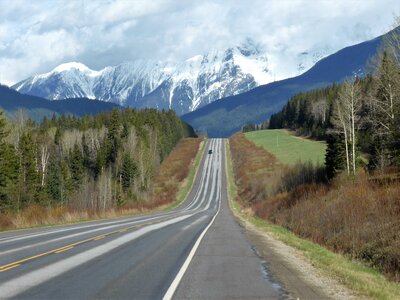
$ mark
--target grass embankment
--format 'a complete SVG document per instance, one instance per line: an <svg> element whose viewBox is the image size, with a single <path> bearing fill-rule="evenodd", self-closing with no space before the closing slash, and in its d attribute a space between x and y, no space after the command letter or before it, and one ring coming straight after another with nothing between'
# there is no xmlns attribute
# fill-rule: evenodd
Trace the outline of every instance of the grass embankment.
<svg viewBox="0 0 400 300"><path fill-rule="evenodd" d="M249 132L245 134L246 137L257 145L262 147L275 156L281 162L288 165L294 165L299 162L306 162L310 161L315 164L324 164L325 160L326 144L325 142L311 140L295 136L285 129L278 129L274 130L265 130Z"/></svg>
<svg viewBox="0 0 400 300"><path fill-rule="evenodd" d="M106 210L88 210L82 211L74 210L65 206L49 207L42 207L35 205L29 207L17 214L0 215L0 230L19 229L81 222L95 220L123 217L139 215L150 212L171 210L184 201L192 186L204 149L204 143L203 139L187 138L182 140L170 154L162 163L158 174L155 179L154 195L151 201L147 202L139 202L132 205L114 208Z"/></svg>
<svg viewBox="0 0 400 300"><path fill-rule="evenodd" d="M156 185L160 186L168 186L167 182L171 182L172 177L176 179L172 184L174 184L178 187L174 189L175 194L168 197L171 200L163 210L169 210L177 207L185 200L193 186L195 176L196 176L201 159L203 157L205 140L191 139L191 143L187 142L186 147L181 149L180 153L176 152L171 158L170 168L165 167L160 170L160 176L156 180ZM156 196L159 197L163 192L162 192ZM161 184L157 183L159 179Z"/></svg>
<svg viewBox="0 0 400 300"><path fill-rule="evenodd" d="M393 279L398 279L399 263L399 247L400 187L392 186L381 187L371 185L367 179L362 178L356 183L338 179L332 186L311 184L297 186L291 191L280 191L276 188L282 179L281 167L275 157L245 138L242 133L230 138L230 152L228 152L228 169L229 192L232 208L238 215L287 244L301 250L309 260L327 274L336 278L345 285L361 294L377 299L400 299L400 284L390 281L377 270L378 268ZM232 156L233 165L229 160ZM376 268L368 267L372 265Z"/></svg>

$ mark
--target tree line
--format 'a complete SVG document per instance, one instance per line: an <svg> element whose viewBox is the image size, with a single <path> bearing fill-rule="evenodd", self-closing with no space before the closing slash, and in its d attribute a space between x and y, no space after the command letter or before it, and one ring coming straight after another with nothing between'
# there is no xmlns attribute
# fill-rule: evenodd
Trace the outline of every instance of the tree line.
<svg viewBox="0 0 400 300"><path fill-rule="evenodd" d="M328 145L326 156L327 175L331 178L338 172L343 170L349 174L355 175L357 167L362 165L371 170L387 170L392 167L399 167L400 163L400 61L399 51L400 39L396 31L385 42L385 46L379 54L371 60L372 72L363 78L355 77L349 78L340 84L334 84L325 88L298 94L291 98L281 111L270 116L268 129L285 128L295 130L300 134L327 141Z"/></svg>
<svg viewBox="0 0 400 300"><path fill-rule="evenodd" d="M185 123L172 111L158 111L154 109L147 109L140 111L130 109L116 110L80 118L66 115L47 117L39 124L27 119L21 111L14 120L6 120L3 112L0 112L0 213L16 212L33 204L43 206L62 205L77 209L97 210L126 205L131 202L148 200L151 194L153 180L161 161L168 155L182 137L194 136L193 129Z"/></svg>

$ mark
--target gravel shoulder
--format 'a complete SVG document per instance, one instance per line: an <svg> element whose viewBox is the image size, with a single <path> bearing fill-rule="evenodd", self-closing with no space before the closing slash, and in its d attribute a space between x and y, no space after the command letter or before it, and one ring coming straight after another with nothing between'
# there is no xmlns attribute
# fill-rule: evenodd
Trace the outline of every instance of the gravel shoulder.
<svg viewBox="0 0 400 300"><path fill-rule="evenodd" d="M300 251L274 238L272 234L258 228L250 222L239 215L232 209L234 216L243 229L249 241L255 248L259 256L264 260L269 272L274 275L274 279L283 285L285 290L289 292L289 298L294 299L368 299L362 298L336 280L327 276L320 270L314 267Z"/></svg>

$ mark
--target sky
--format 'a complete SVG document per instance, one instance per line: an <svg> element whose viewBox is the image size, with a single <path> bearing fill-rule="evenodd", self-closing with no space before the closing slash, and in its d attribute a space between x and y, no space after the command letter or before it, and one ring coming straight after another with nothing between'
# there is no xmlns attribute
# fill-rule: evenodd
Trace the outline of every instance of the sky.
<svg viewBox="0 0 400 300"><path fill-rule="evenodd" d="M400 15L400 0L212 0L122 0L118 1L62 0L42 0L38 1L26 0L0 0L0 83L11 85L32 75L47 72L62 63L73 61L82 62L92 69L98 70L104 67L138 59L147 59L179 61L216 49L224 49L241 43L248 37L261 44L278 67L290 58L304 51L323 51L333 52L345 47L376 37L391 29L396 15Z"/></svg>

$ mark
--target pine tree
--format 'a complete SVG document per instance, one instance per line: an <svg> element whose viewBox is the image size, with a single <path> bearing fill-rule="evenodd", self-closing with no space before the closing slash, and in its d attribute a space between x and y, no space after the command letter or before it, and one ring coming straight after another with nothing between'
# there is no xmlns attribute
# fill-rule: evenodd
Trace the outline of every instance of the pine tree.
<svg viewBox="0 0 400 300"><path fill-rule="evenodd" d="M389 165L393 164L396 160L398 150L397 133L399 128L396 126L400 113L400 70L393 57L389 56L385 50L382 57L381 63L378 70L377 79L377 90L376 95L373 99L371 108L374 127L374 140L375 148L373 152L373 156L371 160L375 163L375 167L382 169Z"/></svg>
<svg viewBox="0 0 400 300"><path fill-rule="evenodd" d="M120 132L119 134L120 128L119 113L117 109L114 109L111 114L111 117L110 122L108 128L108 134L106 144L108 147L108 153L107 158L108 162L114 163L118 154L118 149L119 151L121 141L120 138Z"/></svg>
<svg viewBox="0 0 400 300"><path fill-rule="evenodd" d="M48 173L47 186L47 192L51 199L59 203L61 203L64 199L64 192L63 177L61 168L59 164L53 159L50 162Z"/></svg>
<svg viewBox="0 0 400 300"><path fill-rule="evenodd" d="M54 141L55 145L60 145L61 141L62 133L60 127L57 127L55 134Z"/></svg>
<svg viewBox="0 0 400 300"><path fill-rule="evenodd" d="M17 193L19 169L19 160L16 151L12 145L5 145L2 149L0 156L0 173L3 173L4 176L0 179L0 210L8 210L12 209L17 208L17 203L12 201L14 200L12 196Z"/></svg>
<svg viewBox="0 0 400 300"><path fill-rule="evenodd" d="M72 186L73 189L78 189L83 180L84 176L84 165L83 156L80 147L76 144L75 144L71 154L70 157L70 167Z"/></svg>
<svg viewBox="0 0 400 300"><path fill-rule="evenodd" d="M344 169L345 165L345 156L344 151L345 153L344 145L342 139L339 135L335 134L330 134L327 138L327 148L325 158L325 162L326 172L328 179L332 179L337 173Z"/></svg>
<svg viewBox="0 0 400 300"><path fill-rule="evenodd" d="M36 149L36 145L33 140L32 135L30 132L22 134L20 140L19 147L21 167L21 203L23 205L31 203L36 195L38 184L39 186L39 176L37 164Z"/></svg>
<svg viewBox="0 0 400 300"><path fill-rule="evenodd" d="M135 162L128 154L124 154L122 163L121 176L121 184L123 188L124 191L127 191L134 181L134 179L138 174L138 170L137 166Z"/></svg>

